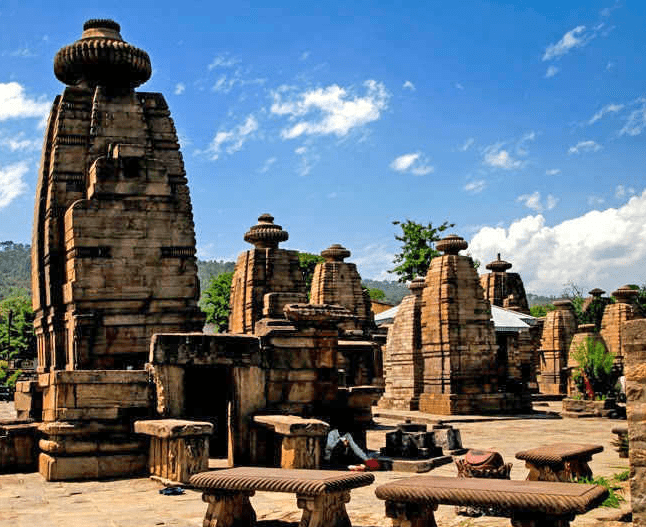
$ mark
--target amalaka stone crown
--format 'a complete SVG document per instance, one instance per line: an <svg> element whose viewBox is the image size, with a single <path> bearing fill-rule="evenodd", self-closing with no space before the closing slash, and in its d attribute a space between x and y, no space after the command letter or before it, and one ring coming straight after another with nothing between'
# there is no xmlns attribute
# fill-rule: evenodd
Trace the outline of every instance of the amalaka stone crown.
<svg viewBox="0 0 646 527"><path fill-rule="evenodd" d="M250 228L250 229L244 236L245 241L252 244L258 249L267 248L277 248L279 243L287 240L289 236L287 231L283 230L281 226L273 223L274 217L266 213L258 217L258 223Z"/></svg>
<svg viewBox="0 0 646 527"><path fill-rule="evenodd" d="M500 253L497 254L497 259L493 261L486 265L486 269L488 269L494 272L504 272L511 268L512 264L508 262L501 259Z"/></svg>
<svg viewBox="0 0 646 527"><path fill-rule="evenodd" d="M595 297L599 297L606 293L605 292L605 291L599 288L595 288L590 291L587 293Z"/></svg>
<svg viewBox="0 0 646 527"><path fill-rule="evenodd" d="M463 238L455 234L451 234L436 243L436 247L438 251L444 252L445 255L458 255L460 250L464 250L468 248L468 244Z"/></svg>
<svg viewBox="0 0 646 527"><path fill-rule="evenodd" d="M573 305L571 301L568 299L561 299L553 302L553 304L557 309L558 310L563 310L572 309Z"/></svg>
<svg viewBox="0 0 646 527"><path fill-rule="evenodd" d="M425 279L422 277L418 277L414 279L408 284L409 291L410 290L414 295L421 294L421 292L425 286Z"/></svg>
<svg viewBox="0 0 646 527"><path fill-rule="evenodd" d="M343 262L345 258L349 257L351 254L351 252L340 244L334 244L329 247L320 253L326 262Z"/></svg>
<svg viewBox="0 0 646 527"><path fill-rule="evenodd" d="M108 87L126 87L132 89L144 83L150 78L152 71L150 59L146 52L127 43L121 37L119 24L111 20L93 19L85 23L81 39L59 50L54 58L54 71L57 78L67 85L86 85L90 87L101 85Z"/></svg>
<svg viewBox="0 0 646 527"><path fill-rule="evenodd" d="M618 303L631 303L639 294L639 292L627 285L624 285L619 288L611 294L616 298Z"/></svg>

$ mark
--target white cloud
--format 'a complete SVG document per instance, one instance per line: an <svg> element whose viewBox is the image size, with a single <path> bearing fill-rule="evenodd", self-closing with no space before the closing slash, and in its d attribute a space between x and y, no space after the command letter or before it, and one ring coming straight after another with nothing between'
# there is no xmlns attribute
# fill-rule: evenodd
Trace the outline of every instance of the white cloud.
<svg viewBox="0 0 646 527"><path fill-rule="evenodd" d="M454 85L455 88L461 91L463 91L465 89L463 85L461 83L457 82Z"/></svg>
<svg viewBox="0 0 646 527"><path fill-rule="evenodd" d="M545 174L548 176L553 176L557 175L561 173L561 169L556 168L554 169L550 169L546 170Z"/></svg>
<svg viewBox="0 0 646 527"><path fill-rule="evenodd" d="M24 137L24 133L21 133L14 137L0 137L0 145L8 149L13 152L20 151L32 151L40 149L40 142L35 140L25 139Z"/></svg>
<svg viewBox="0 0 646 527"><path fill-rule="evenodd" d="M303 61L307 60L310 55L310 51L304 51L300 56L300 60Z"/></svg>
<svg viewBox="0 0 646 527"><path fill-rule="evenodd" d="M565 33L563 37L558 42L548 45L542 58L543 61L557 59L566 54L573 49L583 47L597 35L594 31L586 31L586 26L580 25Z"/></svg>
<svg viewBox="0 0 646 527"><path fill-rule="evenodd" d="M434 167L428 164L429 160L420 152L416 152L414 153L405 154L396 158L391 162L390 167L392 170L403 173L407 172L419 176L426 175L434 171Z"/></svg>
<svg viewBox="0 0 646 527"><path fill-rule="evenodd" d="M356 95L352 96L346 89L336 85L306 91L289 100L283 100L284 89L273 92L274 101L271 107L271 112L276 115L288 117L296 123L281 131L281 136L285 139L291 139L306 135L327 135L332 134L342 137L347 135L352 129L361 127L380 118L382 111L386 109L389 95L383 83L369 79L364 84L367 93L362 97ZM314 118L308 120L303 119L309 115Z"/></svg>
<svg viewBox="0 0 646 527"><path fill-rule="evenodd" d="M571 154L578 154L584 152L595 152L601 150L602 146L592 140L588 140L584 141L581 141L575 145L569 148L568 153Z"/></svg>
<svg viewBox="0 0 646 527"><path fill-rule="evenodd" d="M545 78L550 78L555 76L560 70L557 66L551 65L547 68L545 75Z"/></svg>
<svg viewBox="0 0 646 527"><path fill-rule="evenodd" d="M311 172L312 168L320 161L320 155L316 153L311 151L307 148L304 145L295 149L295 153L299 155L300 157L299 165L297 169L298 176L304 177L308 176Z"/></svg>
<svg viewBox="0 0 646 527"><path fill-rule="evenodd" d="M635 189L632 187L624 187L626 186L620 184L616 186L615 193L615 197L619 199L623 198L627 196L631 196L635 194Z"/></svg>
<svg viewBox="0 0 646 527"><path fill-rule="evenodd" d="M506 259L514 264L514 271L521 273L527 291L541 293L560 293L567 282L574 282L585 289L599 287L611 292L623 283L644 283L643 262L646 258L646 190L641 195L633 197L621 207L590 211L583 215L552 226L547 226L543 215L528 216L514 221L507 227L483 227L472 238L469 249L474 257L482 261L488 261L500 251Z"/></svg>
<svg viewBox="0 0 646 527"><path fill-rule="evenodd" d="M588 205L595 207L599 206L605 203L605 198L599 196L593 195L592 195L587 198Z"/></svg>
<svg viewBox="0 0 646 527"><path fill-rule="evenodd" d="M352 250L352 262L356 264L362 277L367 279L386 280L394 280L397 276L387 272L387 269L392 269L395 254L390 243L376 243Z"/></svg>
<svg viewBox="0 0 646 527"><path fill-rule="evenodd" d="M37 100L29 98L25 93L24 87L16 82L11 82L7 83L0 83L0 121L9 119L32 118L36 118L45 119L49 111L52 103L45 101L43 97Z"/></svg>
<svg viewBox="0 0 646 527"><path fill-rule="evenodd" d="M28 187L23 178L29 170L29 164L26 162L19 162L0 169L0 209L6 207L16 198L27 191Z"/></svg>
<svg viewBox="0 0 646 527"><path fill-rule="evenodd" d="M625 104L618 104L610 103L602 108L597 112L593 116L588 122L589 125L593 124L603 118L607 114L612 113L616 113L620 111L624 108Z"/></svg>
<svg viewBox="0 0 646 527"><path fill-rule="evenodd" d="M186 88L185 84L180 82L181 83L177 83L175 87L174 92L175 95L179 95L183 94Z"/></svg>
<svg viewBox="0 0 646 527"><path fill-rule="evenodd" d="M514 159L508 151L502 148L504 143L495 143L497 144L490 145L483 150L484 154L483 162L484 164L494 168L500 168L506 170L513 170L521 168L524 163L522 160Z"/></svg>
<svg viewBox="0 0 646 527"><path fill-rule="evenodd" d="M407 80L406 80L403 85L402 88L404 89L408 89L411 91L416 91L416 87L415 86L411 81Z"/></svg>
<svg viewBox="0 0 646 527"><path fill-rule="evenodd" d="M516 201L523 203L527 207L537 212L541 212L544 210L552 210L557 204L559 199L550 194L546 197L545 203L542 202L540 191L536 191L531 194L524 194L517 197Z"/></svg>
<svg viewBox="0 0 646 527"><path fill-rule="evenodd" d="M224 53L216 56L213 60L208 66L208 70L212 70L218 68L225 68L232 67L240 63L241 60L230 57L228 53Z"/></svg>
<svg viewBox="0 0 646 527"><path fill-rule="evenodd" d="M307 149L305 146L302 146L297 148L293 151L297 154L301 155L306 153Z"/></svg>
<svg viewBox="0 0 646 527"><path fill-rule="evenodd" d="M259 173L263 174L268 172L273 165L274 165L278 158L274 157L269 157L265 162L261 168L259 169Z"/></svg>
<svg viewBox="0 0 646 527"><path fill-rule="evenodd" d="M465 191L473 194L477 194L483 191L486 187L486 180L477 180L475 181L471 181L464 185L464 189Z"/></svg>
<svg viewBox="0 0 646 527"><path fill-rule="evenodd" d="M259 127L256 119L253 115L249 115L242 124L228 131L219 131L215 136L211 143L204 153L207 153L211 160L217 160L220 156L223 150L228 154L234 153L240 150L246 141L252 138Z"/></svg>
<svg viewBox="0 0 646 527"><path fill-rule="evenodd" d="M459 148L460 151L465 152L471 148L474 144L475 143L475 139L473 138L468 138L462 146L460 147Z"/></svg>
<svg viewBox="0 0 646 527"><path fill-rule="evenodd" d="M242 76L242 72L240 69L236 69L232 74L221 74L211 88L213 92L220 93L230 93L234 87L239 86L240 87L253 84L260 85L264 84L267 80L263 78L245 79Z"/></svg>
<svg viewBox="0 0 646 527"><path fill-rule="evenodd" d="M640 107L632 111L628 117L626 123L623 128L619 131L619 135L624 135L635 136L640 135L646 126L646 98L640 98L633 102L640 104Z"/></svg>

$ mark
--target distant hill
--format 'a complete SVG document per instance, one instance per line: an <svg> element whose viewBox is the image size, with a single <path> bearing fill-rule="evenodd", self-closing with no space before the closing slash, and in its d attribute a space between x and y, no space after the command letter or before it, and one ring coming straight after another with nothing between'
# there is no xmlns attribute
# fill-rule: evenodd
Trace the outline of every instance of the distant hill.
<svg viewBox="0 0 646 527"><path fill-rule="evenodd" d="M30 246L10 241L0 242L0 300L15 294L31 295L31 275Z"/></svg>
<svg viewBox="0 0 646 527"><path fill-rule="evenodd" d="M546 296L538 295L531 293L526 294L528 302L530 307L537 305L543 305L552 304L556 300L563 297L559 296Z"/></svg>
<svg viewBox="0 0 646 527"><path fill-rule="evenodd" d="M396 305L400 303L404 296L410 294L410 292L406 285L395 281L382 281L366 279L362 281L362 285L367 288L374 288L382 290L385 294L385 301Z"/></svg>
<svg viewBox="0 0 646 527"><path fill-rule="evenodd" d="M206 261L197 259L198 273L198 279L199 277L201 291L204 291L208 286L211 279L225 272L234 272L235 262L219 260L221 261L210 260Z"/></svg>

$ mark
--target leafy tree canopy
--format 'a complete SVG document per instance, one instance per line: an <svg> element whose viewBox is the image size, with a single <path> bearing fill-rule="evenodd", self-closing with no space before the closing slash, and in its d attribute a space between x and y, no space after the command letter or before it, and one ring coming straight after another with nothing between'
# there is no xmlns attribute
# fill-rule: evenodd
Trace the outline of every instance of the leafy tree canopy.
<svg viewBox="0 0 646 527"><path fill-rule="evenodd" d="M371 300L377 300L384 301L386 297L386 296L385 292L377 288L369 288L367 289Z"/></svg>
<svg viewBox="0 0 646 527"><path fill-rule="evenodd" d="M530 312L531 316L538 318L545 317L549 311L553 311L556 307L552 304L547 304L545 305L535 305L530 307Z"/></svg>
<svg viewBox="0 0 646 527"><path fill-rule="evenodd" d="M299 264L305 283L308 296L309 297L315 267L319 263L323 262L324 258L319 255L314 254L305 252L299 252Z"/></svg>
<svg viewBox="0 0 646 527"><path fill-rule="evenodd" d="M395 255L394 263L398 264L390 272L398 275L398 282L407 282L419 276L425 276L432 259L441 253L434 248L434 243L442 238L441 233L456 225L446 221L437 227L433 227L431 222L425 225L409 220L404 222L393 221L393 225L399 225L402 231L400 235L395 235L395 239L402 243L401 252Z"/></svg>
<svg viewBox="0 0 646 527"><path fill-rule="evenodd" d="M33 331L33 326L34 314L32 309L31 300L27 295L15 295L0 301L0 358L8 359L16 357L32 358L35 357L35 341Z"/></svg>
<svg viewBox="0 0 646 527"><path fill-rule="evenodd" d="M217 333L227 331L230 309L229 305L233 272L225 272L211 279L207 287L203 292L200 302L200 306L206 315L206 323L211 323L215 325Z"/></svg>
<svg viewBox="0 0 646 527"><path fill-rule="evenodd" d="M572 356L578 364L573 374L573 378L578 390L584 398L589 399L615 395L618 378L618 373L613 367L614 355L608 351L603 343L589 336L577 349L572 352Z"/></svg>

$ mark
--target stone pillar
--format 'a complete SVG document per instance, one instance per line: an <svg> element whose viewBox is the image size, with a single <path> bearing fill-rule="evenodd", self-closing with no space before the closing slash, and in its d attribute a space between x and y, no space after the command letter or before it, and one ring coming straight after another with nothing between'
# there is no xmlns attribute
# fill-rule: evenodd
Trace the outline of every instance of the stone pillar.
<svg viewBox="0 0 646 527"><path fill-rule="evenodd" d="M436 243L436 247L445 254L432 260L425 281L426 286L422 292L421 321L421 351L424 363L423 386L419 406L421 411L436 414L462 414L499 412L506 407L506 394L498 393L496 364L495 363L497 347L490 305L486 299L471 258L458 253L469 246L460 236L451 235Z"/></svg>
<svg viewBox="0 0 646 527"><path fill-rule="evenodd" d="M617 289L612 294L615 298L616 302L606 306L601 323L601 335L606 345L607 349L615 355L615 363L619 368L623 368L624 354L622 332L623 324L627 321L632 320L635 316L634 310L632 304L639 293L626 285Z"/></svg>
<svg viewBox="0 0 646 527"><path fill-rule="evenodd" d="M421 330L420 317L422 301L422 292L425 286L424 278L415 278L408 286L412 294L405 297L402 301L395 316L392 326L389 328L384 358L385 392L379 403L379 407L407 410L419 410L419 396L423 390L423 362L420 348L421 338Z"/></svg>
<svg viewBox="0 0 646 527"><path fill-rule="evenodd" d="M567 375L568 353L571 341L576 331L577 325L576 317L570 300L565 299L554 301L556 309L548 313L543 328L543 333L541 341L541 347L542 357L540 365L540 370L539 388L542 393L551 394L565 394L567 390Z"/></svg>
<svg viewBox="0 0 646 527"><path fill-rule="evenodd" d="M646 527L646 319L625 322L622 328L624 341L627 408L627 417L629 444L629 453L631 469L631 485L632 519L634 527Z"/></svg>

